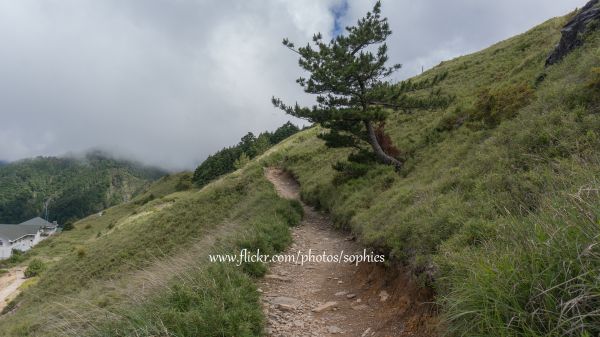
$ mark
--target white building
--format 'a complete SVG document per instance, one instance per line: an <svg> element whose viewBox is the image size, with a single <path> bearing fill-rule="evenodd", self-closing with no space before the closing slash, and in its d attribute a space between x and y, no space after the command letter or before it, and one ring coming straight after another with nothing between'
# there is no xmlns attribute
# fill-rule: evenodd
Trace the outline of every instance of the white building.
<svg viewBox="0 0 600 337"><path fill-rule="evenodd" d="M56 222L51 223L41 218L37 217L20 224L0 224L0 259L5 259L11 256L13 249L19 250L24 252L30 249L38 243L52 234L56 233L58 226Z"/></svg>

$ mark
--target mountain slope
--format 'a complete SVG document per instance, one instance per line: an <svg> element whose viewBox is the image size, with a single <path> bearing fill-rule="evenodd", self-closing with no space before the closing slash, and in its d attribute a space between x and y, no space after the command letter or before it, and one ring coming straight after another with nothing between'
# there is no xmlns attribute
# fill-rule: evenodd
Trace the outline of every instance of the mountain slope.
<svg viewBox="0 0 600 337"><path fill-rule="evenodd" d="M598 275L599 257L596 244L598 229L598 177L600 173L600 75L600 32L587 33L583 46L572 52L559 64L545 68L545 60L560 38L560 30L571 16L551 20L523 34L497 44L483 51L440 64L420 77L425 79L448 71L448 78L441 86L443 91L458 97L448 110L395 115L385 124L392 138L404 154L408 164L398 175L391 168L375 164L366 172L337 173L331 165L345 157L344 151L327 150L315 136L321 131L317 128L303 134L279 153L277 162L295 174L302 185L303 198L332 214L339 226L357 232L364 244L385 251L393 258L409 266L427 284L437 287L452 330L458 335L498 335L557 336L600 332L597 307L598 284L590 275Z"/></svg>
<svg viewBox="0 0 600 337"><path fill-rule="evenodd" d="M18 223L36 216L45 216L45 205L47 205L49 219L56 220L61 224L68 220L80 218L130 199L140 191L148 182L156 179L165 174L161 170L122 160L113 159L99 152L91 152L83 158L67 158L41 157L14 162L0 167L0 223Z"/></svg>
<svg viewBox="0 0 600 337"><path fill-rule="evenodd" d="M254 279L267 270L262 264L210 264L206 255L212 252L235 253L244 248L270 253L281 251L292 241L288 227L300 222L300 204L280 199L262 173L265 166L279 166L292 172L299 180L303 199L329 213L339 227L354 231L362 245L384 252L392 259L391 269L410 269L424 286L435 287L445 322L439 330L461 336L591 336L600 333L598 307L600 252L597 243L600 212L598 186L600 171L600 70L600 33L587 35L585 44L556 65L544 68L545 59L560 38L560 30L570 17L553 19L525 33L480 52L445 62L421 76L425 78L448 71L442 90L458 98L447 110L394 115L385 126L408 162L399 174L389 167L373 163L363 172L336 172L331 166L347 157L347 150L328 150L318 137L319 126L298 133L238 170L200 189L177 190L178 183L191 177L187 174L162 178L151 189L133 200L77 222L74 230L51 238L30 251L25 258L38 257L49 266L10 306L15 311L0 318L0 332L10 336L163 336L262 336L264 320Z"/></svg>
<svg viewBox="0 0 600 337"><path fill-rule="evenodd" d="M263 319L252 277L262 275L267 269L261 264L249 263L237 268L234 264L209 264L207 253L233 253L243 248L269 253L282 250L291 240L288 227L299 222L302 208L296 203L279 199L270 183L264 179L262 167L254 161L242 171L235 172L200 189L178 190L182 180L189 181L192 174L186 173L161 178L145 192L129 202L107 209L101 216L93 215L76 223L74 229L47 239L25 254L25 264L35 258L45 261L48 271L33 280L28 289L9 305L7 311L16 308L15 312L0 319L0 331L7 336L107 336L162 335L166 328L174 334L184 336L256 336L261 334Z"/></svg>

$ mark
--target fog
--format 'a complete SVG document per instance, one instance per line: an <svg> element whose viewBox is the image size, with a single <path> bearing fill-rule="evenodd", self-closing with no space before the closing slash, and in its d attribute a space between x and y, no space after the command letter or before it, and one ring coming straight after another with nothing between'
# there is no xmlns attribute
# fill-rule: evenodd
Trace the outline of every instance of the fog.
<svg viewBox="0 0 600 337"><path fill-rule="evenodd" d="M341 32L344 26L352 24L373 5L374 1L310 0L197 0L168 1L164 0L0 0L0 160L15 160L31 156L79 153L94 148L173 170L193 168L209 154L225 146L235 144L244 133L272 130L289 120L300 123L272 107L269 99L274 95L290 102L310 103L313 99L304 94L294 81L300 74L295 55L281 45L282 37L288 37L297 44L305 44L317 30L329 37ZM498 41L522 32L554 16L562 15L585 4L584 0L547 1L540 0L496 1L455 0L393 1L384 1L383 14L388 17L394 33L388 42L391 62L405 65L395 79L409 77L444 60L482 49Z"/></svg>

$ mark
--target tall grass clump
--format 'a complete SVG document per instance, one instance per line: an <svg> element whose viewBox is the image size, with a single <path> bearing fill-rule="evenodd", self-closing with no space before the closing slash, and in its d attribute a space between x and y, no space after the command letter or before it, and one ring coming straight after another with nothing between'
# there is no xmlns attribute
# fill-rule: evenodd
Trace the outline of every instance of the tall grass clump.
<svg viewBox="0 0 600 337"><path fill-rule="evenodd" d="M192 268L177 276L148 301L136 307L118 310L111 312L111 320L107 320L95 327L87 326L86 335L99 337L138 336L202 336L210 337L231 336L248 337L261 335L263 327L263 317L259 304L259 295L252 278L233 265L221 264L215 264L203 267ZM79 336L82 330L78 329L65 335ZM71 330L63 328L66 332Z"/></svg>
<svg viewBox="0 0 600 337"><path fill-rule="evenodd" d="M582 189L577 193L561 199L546 200L542 212L525 218L508 218L505 225L499 226L496 236L477 247L445 255L439 259L446 268L447 275L438 282L449 289L442 300L452 336L600 336L600 209L600 189Z"/></svg>

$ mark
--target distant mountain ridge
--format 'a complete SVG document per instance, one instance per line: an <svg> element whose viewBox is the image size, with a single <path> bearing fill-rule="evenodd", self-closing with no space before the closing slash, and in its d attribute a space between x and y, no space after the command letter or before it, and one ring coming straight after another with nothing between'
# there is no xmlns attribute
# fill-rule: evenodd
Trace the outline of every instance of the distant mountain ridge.
<svg viewBox="0 0 600 337"><path fill-rule="evenodd" d="M160 169L125 160L112 158L107 154L100 151L92 151L81 157L39 157L0 164L0 223L17 223L39 215L63 223L69 220L78 219L116 204L129 200L151 182L166 174Z"/></svg>

